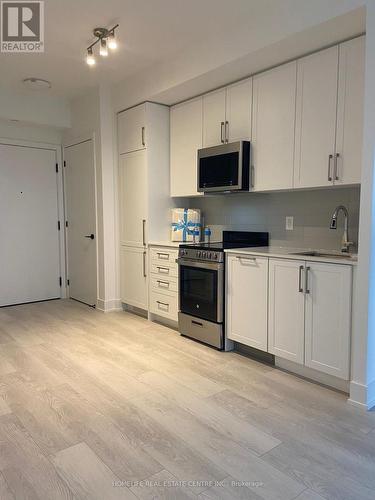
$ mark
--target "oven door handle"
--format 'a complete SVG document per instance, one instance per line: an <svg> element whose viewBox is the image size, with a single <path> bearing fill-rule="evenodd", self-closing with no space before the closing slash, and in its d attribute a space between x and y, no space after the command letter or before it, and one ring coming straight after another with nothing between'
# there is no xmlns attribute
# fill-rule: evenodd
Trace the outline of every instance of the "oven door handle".
<svg viewBox="0 0 375 500"><path fill-rule="evenodd" d="M180 258L175 261L181 266L192 267L197 268L215 270L220 271L224 271L224 263L213 262L207 261L197 261L192 259L188 259Z"/></svg>

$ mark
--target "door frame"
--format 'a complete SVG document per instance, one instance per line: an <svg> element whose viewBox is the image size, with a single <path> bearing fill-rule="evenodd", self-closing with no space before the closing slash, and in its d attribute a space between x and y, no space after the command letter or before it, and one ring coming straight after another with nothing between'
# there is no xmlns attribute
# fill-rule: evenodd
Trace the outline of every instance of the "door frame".
<svg viewBox="0 0 375 500"><path fill-rule="evenodd" d="M60 275L62 280L62 284L60 288L60 299L67 298L67 285L66 264L67 260L66 255L66 237L65 230L62 229L65 219L65 199L63 173L63 157L61 144L55 144L24 140L20 139L13 139L0 137L0 145L21 147L33 149L40 149L54 151L55 153L55 160L58 167L56 187L57 191L57 198L58 220L60 221L59 242L59 263Z"/></svg>
<svg viewBox="0 0 375 500"><path fill-rule="evenodd" d="M96 250L96 302L95 307L98 308L99 278L99 261L98 214L97 178L96 140L96 135L94 131L93 133L89 134L76 136L62 144L62 162L65 168L65 149L81 144L85 142L92 141L93 151L94 173L94 187L95 217L95 232L96 236L95 240ZM62 176L64 203L64 231L65 257L66 293L68 298L70 298L70 292L68 283L69 275L68 235L68 229L65 223L67 219L67 199L66 178L64 169L63 170Z"/></svg>

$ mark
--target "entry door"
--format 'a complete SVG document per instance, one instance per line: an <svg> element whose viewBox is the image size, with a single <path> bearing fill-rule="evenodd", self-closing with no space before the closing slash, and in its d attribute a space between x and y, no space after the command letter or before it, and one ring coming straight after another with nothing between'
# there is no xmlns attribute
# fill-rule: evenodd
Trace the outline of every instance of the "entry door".
<svg viewBox="0 0 375 500"><path fill-rule="evenodd" d="M58 220L58 205L56 163L56 152L51 150L0 144L0 306L59 298L61 293L60 282L60 266Z"/></svg>
<svg viewBox="0 0 375 500"><path fill-rule="evenodd" d="M95 305L97 297L97 254L96 231L95 171L93 145L93 141L89 140L72 146L66 147L64 152L65 166L64 170L66 195L67 231L67 242L69 293L71 298L85 303L89 305Z"/></svg>

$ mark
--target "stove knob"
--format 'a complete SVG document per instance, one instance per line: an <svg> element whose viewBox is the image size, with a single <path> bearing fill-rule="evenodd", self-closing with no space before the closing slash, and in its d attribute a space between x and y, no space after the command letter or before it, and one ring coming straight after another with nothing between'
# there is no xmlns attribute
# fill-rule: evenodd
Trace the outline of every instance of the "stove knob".
<svg viewBox="0 0 375 500"><path fill-rule="evenodd" d="M200 258L201 256L201 251L197 251L197 257Z"/></svg>
<svg viewBox="0 0 375 500"><path fill-rule="evenodd" d="M216 260L218 259L218 254L217 253L213 253L213 259Z"/></svg>
<svg viewBox="0 0 375 500"><path fill-rule="evenodd" d="M207 254L204 250L202 253L202 257L205 258L206 258Z"/></svg>
<svg viewBox="0 0 375 500"><path fill-rule="evenodd" d="M210 259L212 258L212 256L211 252L207 252L207 258Z"/></svg>

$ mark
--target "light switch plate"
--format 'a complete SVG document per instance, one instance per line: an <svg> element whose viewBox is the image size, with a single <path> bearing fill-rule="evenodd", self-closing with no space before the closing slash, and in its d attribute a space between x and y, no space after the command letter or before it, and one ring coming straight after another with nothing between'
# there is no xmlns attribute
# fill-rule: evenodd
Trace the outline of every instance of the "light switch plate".
<svg viewBox="0 0 375 500"><path fill-rule="evenodd" d="M292 216L286 216L286 230L292 231L294 228L294 217Z"/></svg>

